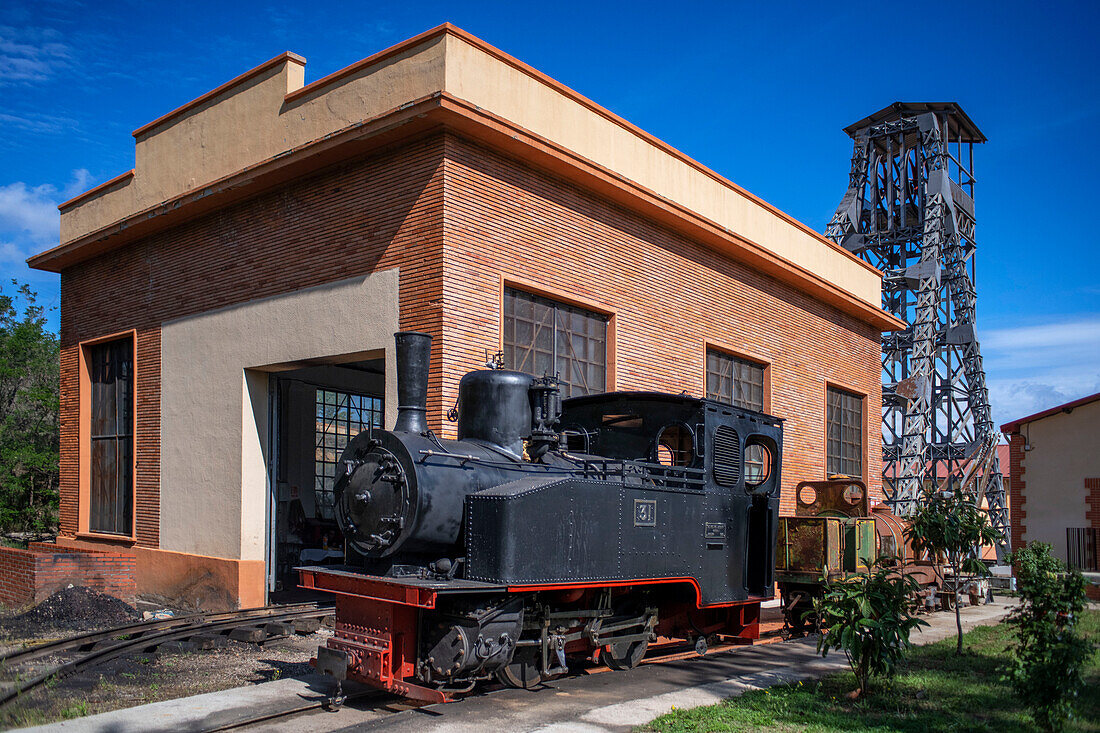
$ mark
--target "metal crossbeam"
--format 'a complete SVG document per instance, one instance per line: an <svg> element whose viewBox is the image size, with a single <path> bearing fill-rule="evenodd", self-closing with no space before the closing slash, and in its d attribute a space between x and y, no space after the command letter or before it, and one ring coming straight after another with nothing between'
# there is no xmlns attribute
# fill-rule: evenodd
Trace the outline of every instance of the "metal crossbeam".
<svg viewBox="0 0 1100 733"><path fill-rule="evenodd" d="M974 252L975 248L973 145L986 139L956 103L897 103L846 129L854 142L849 185L825 235L883 271L883 308L910 324L904 332L882 335L883 399L883 488L895 513L910 515L927 487L960 487L980 464L991 523L1006 536L1001 551L1009 549L1004 487L995 449L997 442L975 324Z"/></svg>

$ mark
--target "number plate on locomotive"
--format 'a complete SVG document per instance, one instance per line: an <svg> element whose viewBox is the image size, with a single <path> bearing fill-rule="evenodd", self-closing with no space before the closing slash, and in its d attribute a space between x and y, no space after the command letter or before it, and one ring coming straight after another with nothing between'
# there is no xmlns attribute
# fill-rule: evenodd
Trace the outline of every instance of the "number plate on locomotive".
<svg viewBox="0 0 1100 733"><path fill-rule="evenodd" d="M634 526L639 527L655 527L656 523L656 500L634 499Z"/></svg>
<svg viewBox="0 0 1100 733"><path fill-rule="evenodd" d="M726 527L724 523L713 523L707 522L705 525L705 539L725 539L726 535Z"/></svg>

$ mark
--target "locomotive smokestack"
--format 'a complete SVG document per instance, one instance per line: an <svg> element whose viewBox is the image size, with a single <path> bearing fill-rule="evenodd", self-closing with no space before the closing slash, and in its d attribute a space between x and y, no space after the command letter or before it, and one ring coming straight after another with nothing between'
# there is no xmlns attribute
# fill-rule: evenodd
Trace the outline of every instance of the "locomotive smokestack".
<svg viewBox="0 0 1100 733"><path fill-rule="evenodd" d="M398 405L398 412L394 431L423 432L427 430L426 413L428 378L432 338L431 334L409 331L395 332Z"/></svg>

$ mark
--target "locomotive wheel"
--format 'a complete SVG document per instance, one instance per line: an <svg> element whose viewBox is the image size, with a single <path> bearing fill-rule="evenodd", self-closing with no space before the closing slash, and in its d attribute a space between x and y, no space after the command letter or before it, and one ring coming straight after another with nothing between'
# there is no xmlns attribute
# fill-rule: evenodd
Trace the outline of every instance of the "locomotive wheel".
<svg viewBox="0 0 1100 733"><path fill-rule="evenodd" d="M600 661L604 662L610 669L618 671L633 669L641 662L648 648L648 640L644 639L637 641L608 644L600 654Z"/></svg>
<svg viewBox="0 0 1100 733"><path fill-rule="evenodd" d="M507 687L530 690L536 687L543 681L539 671L538 654L533 648L521 648L516 650L510 663L495 672L496 679Z"/></svg>

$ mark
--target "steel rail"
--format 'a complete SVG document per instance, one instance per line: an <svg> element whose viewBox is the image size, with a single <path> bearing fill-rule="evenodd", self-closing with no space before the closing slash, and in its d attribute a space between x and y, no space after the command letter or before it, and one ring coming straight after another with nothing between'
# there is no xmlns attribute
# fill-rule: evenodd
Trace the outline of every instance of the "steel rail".
<svg viewBox="0 0 1100 733"><path fill-rule="evenodd" d="M235 618L246 620L253 618L268 618L274 613L330 608L332 606L312 602L278 606L266 606L227 612L209 613L204 612L154 621L145 621L77 635L20 649L13 649L0 655L0 666L18 663L69 650L85 651L85 647L104 641L110 641L124 635L136 638L156 631Z"/></svg>
<svg viewBox="0 0 1100 733"><path fill-rule="evenodd" d="M221 731L234 730L290 717L325 707L329 700L327 696L321 696L284 709L260 711L251 716L217 724L213 727L200 729L197 733L217 733ZM655 656L643 660L640 664L665 664L698 657L698 653L682 642L665 643L650 650ZM356 700L372 700L376 698L400 704L409 702L396 695L375 689L367 689L348 694L347 701ZM786 642L782 635L783 628L761 631L760 642L766 644ZM720 654L747 647L743 644L723 643L708 649L707 656ZM596 675L615 671L603 665L571 676ZM492 689L488 694L497 691Z"/></svg>
<svg viewBox="0 0 1100 733"><path fill-rule="evenodd" d="M213 632L232 629L258 622L302 619L330 615L333 609L326 607L317 607L280 612L270 607L249 610L253 613L245 612L205 615L207 619L194 621L186 625L168 628L127 639L117 639L118 643L91 650L87 653L58 665L25 680L16 680L15 684L0 692L0 706L5 704L51 679L60 679L86 668L130 653L145 652L161 644L187 638L202 632ZM254 612L269 610L273 612L258 614ZM218 616L218 620L207 620L210 616Z"/></svg>

